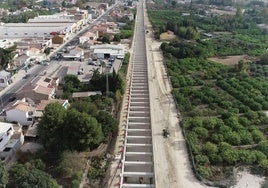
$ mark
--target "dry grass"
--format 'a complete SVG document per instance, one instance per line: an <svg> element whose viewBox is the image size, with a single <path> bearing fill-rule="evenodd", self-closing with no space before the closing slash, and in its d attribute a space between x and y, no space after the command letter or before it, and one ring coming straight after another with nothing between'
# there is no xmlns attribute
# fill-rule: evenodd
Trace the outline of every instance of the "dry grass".
<svg viewBox="0 0 268 188"><path fill-rule="evenodd" d="M174 35L170 34L169 35L166 31L164 34L163 32L160 36L160 40L171 40L176 38L176 35L172 34Z"/></svg>
<svg viewBox="0 0 268 188"><path fill-rule="evenodd" d="M241 60L248 61L255 61L258 59L251 57L250 57L246 55L239 55L235 56L231 56L217 57L212 57L207 59L210 61L214 61L212 62L220 63L226 65L232 65L239 64L237 63Z"/></svg>

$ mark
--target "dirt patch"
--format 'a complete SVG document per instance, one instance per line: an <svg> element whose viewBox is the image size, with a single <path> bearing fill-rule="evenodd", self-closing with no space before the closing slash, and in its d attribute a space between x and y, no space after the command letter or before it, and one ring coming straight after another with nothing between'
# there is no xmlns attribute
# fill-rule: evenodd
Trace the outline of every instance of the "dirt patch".
<svg viewBox="0 0 268 188"><path fill-rule="evenodd" d="M252 61L256 61L257 59L253 57L251 57L247 55L238 55L236 56L230 56L218 57L214 57L208 58L208 60L218 63L220 63L226 65L232 65L239 64L237 63L241 60L247 61L245 62Z"/></svg>
<svg viewBox="0 0 268 188"><path fill-rule="evenodd" d="M160 35L160 40L171 40L176 38L176 35L172 34L170 34L167 32L163 33Z"/></svg>
<svg viewBox="0 0 268 188"><path fill-rule="evenodd" d="M236 185L235 185L230 188L260 188L262 184L265 180L265 177L261 176L254 175L249 172L249 170L245 169L244 170L239 172L237 175L237 181Z"/></svg>

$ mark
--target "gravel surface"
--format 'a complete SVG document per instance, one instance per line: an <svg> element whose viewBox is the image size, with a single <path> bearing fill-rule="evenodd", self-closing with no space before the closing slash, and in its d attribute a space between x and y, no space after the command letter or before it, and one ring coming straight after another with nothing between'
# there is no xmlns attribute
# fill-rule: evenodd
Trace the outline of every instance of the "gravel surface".
<svg viewBox="0 0 268 188"><path fill-rule="evenodd" d="M188 154L184 138L180 129L178 115L171 93L171 88L163 62L162 54L159 48L161 43L155 40L154 41L152 27L148 19L146 12L145 21L146 28L144 28L150 32L146 34L148 67L149 73L150 99L151 107L152 129L153 139L155 171L156 177L156 187L177 188L196 188L207 187L197 180L194 175L189 161ZM169 138L163 138L162 131L164 128L168 128L171 134Z"/></svg>

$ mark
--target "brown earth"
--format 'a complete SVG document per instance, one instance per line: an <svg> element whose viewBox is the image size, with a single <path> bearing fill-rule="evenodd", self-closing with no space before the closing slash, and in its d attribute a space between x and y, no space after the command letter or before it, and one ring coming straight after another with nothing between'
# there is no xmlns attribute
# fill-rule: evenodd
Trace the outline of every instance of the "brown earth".
<svg viewBox="0 0 268 188"><path fill-rule="evenodd" d="M230 56L218 57L214 57L208 58L208 60L218 63L220 63L226 65L232 65L239 64L237 63L241 60L247 61L246 62L250 61L254 61L258 60L257 58L248 56L249 55L237 55L235 56Z"/></svg>

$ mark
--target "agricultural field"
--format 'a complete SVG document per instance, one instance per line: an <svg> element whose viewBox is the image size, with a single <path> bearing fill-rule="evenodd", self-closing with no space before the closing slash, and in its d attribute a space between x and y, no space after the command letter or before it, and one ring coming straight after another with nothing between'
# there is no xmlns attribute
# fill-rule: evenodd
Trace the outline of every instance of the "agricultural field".
<svg viewBox="0 0 268 188"><path fill-rule="evenodd" d="M267 31L261 29L249 19L248 15L241 17L220 17L214 18L195 16L182 16L182 12L188 11L179 9L173 10L148 10L149 17L152 22L156 37L167 30L173 31L179 39L169 42L163 42L161 46L165 59L165 63L173 88L173 95L182 116L181 124L193 162L196 173L202 177L212 181L220 181L228 178L232 173L233 167L247 165L256 167L263 173L268 173L268 143L267 139L268 125L268 118L266 114L268 110L268 61L259 61L267 52L268 44ZM203 33L212 33L212 37L207 37Z"/></svg>

